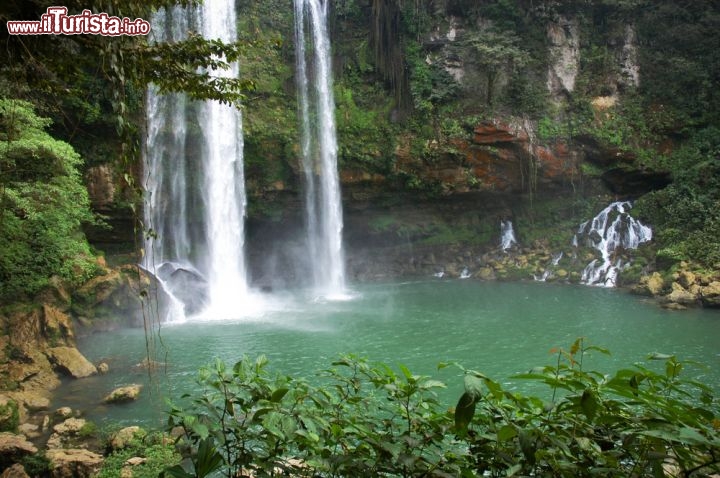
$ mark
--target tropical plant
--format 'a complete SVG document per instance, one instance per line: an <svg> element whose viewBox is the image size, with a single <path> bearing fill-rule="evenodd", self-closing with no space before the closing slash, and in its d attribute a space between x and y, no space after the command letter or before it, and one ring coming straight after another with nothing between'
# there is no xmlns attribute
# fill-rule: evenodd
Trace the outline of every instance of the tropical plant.
<svg viewBox="0 0 720 478"><path fill-rule="evenodd" d="M566 477L615 476L665 476L674 470L686 477L720 471L720 414L712 389L698 382L679 378L684 366L675 356L653 355L651 361L664 361L663 371L656 371L649 364L606 374L583 369L588 353L609 353L578 338L569 350L555 350L556 363L516 377L548 386L548 393L536 397L505 390L500 383L480 373L452 363L463 371L465 390L454 410L443 407L437 393L446 385L429 377L416 375L401 365L398 372L383 364L373 364L353 356L342 356L320 375L320 385L314 386L306 380L268 373L266 358L243 359L230 369L220 361L201 371L200 382L204 391L186 406L172 405L168 425L185 430L177 445L186 450L194 468L187 470L180 465L167 469L165 475L179 477L204 476L221 471L227 476L418 476L555 476Z"/></svg>
<svg viewBox="0 0 720 478"><path fill-rule="evenodd" d="M78 285L96 273L95 261L80 227L84 223L93 222L86 189L82 183L78 169L82 161L69 144L54 139L44 131L50 122L35 115L31 105L23 101L0 99L0 300L20 300L34 294L47 285L52 276L57 276L73 285Z"/></svg>

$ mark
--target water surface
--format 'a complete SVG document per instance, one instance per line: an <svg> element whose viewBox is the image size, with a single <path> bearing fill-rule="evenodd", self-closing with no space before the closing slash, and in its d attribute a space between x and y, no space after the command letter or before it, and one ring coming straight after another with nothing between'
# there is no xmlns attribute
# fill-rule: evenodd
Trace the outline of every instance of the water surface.
<svg viewBox="0 0 720 478"><path fill-rule="evenodd" d="M428 281L356 285L354 300L331 302L307 300L300 294L271 298L276 310L256 317L232 321L212 321L165 325L151 335L140 329L127 329L95 335L81 341L79 348L92 362L108 361L111 373L68 383L59 391L55 406L67 405L87 410L87 417L100 423L115 421L160 426L164 423L165 397L178 398L182 393L197 390L196 370L218 358L233 363L243 356L267 355L272 369L288 374L309 377L316 371L327 367L341 353L352 353L395 366L402 362L415 373L437 376L450 385L442 400L453 406L462 385L457 369L436 370L440 361L458 361L466 367L479 370L511 388L536 393L529 382L509 379L513 374L526 371L535 366L553 363L552 347L569 347L577 337L587 337L588 342L611 349L612 357L594 354L585 359L587 367L607 372L642 361L652 352L678 355L683 360L699 361L707 367L690 367L688 373L720 391L720 316L717 311L697 310L669 313L652 301L608 289L535 283L504 283L463 280L436 280ZM98 405L102 397L115 387L135 382L146 384L139 402L118 406ZM167 364L151 374L135 365L147 358L148 342L154 358Z"/></svg>

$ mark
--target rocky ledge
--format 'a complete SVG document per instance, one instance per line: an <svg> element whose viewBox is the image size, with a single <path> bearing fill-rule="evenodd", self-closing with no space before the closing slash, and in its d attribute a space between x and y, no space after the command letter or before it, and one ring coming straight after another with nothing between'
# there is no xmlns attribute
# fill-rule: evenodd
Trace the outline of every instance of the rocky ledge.
<svg viewBox="0 0 720 478"><path fill-rule="evenodd" d="M658 272L643 276L637 285L632 288L633 293L655 297L665 308L673 310L682 310L693 307L720 308L720 274L706 271L699 271L698 268L686 262L681 262L674 270L664 276Z"/></svg>

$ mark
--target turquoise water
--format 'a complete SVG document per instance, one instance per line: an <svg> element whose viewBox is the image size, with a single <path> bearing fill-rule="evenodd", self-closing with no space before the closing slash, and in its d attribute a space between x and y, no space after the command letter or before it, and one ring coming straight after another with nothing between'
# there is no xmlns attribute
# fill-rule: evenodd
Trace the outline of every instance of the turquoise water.
<svg viewBox="0 0 720 478"><path fill-rule="evenodd" d="M67 405L85 410L87 417L101 424L115 421L160 426L164 423L165 398L196 390L197 368L219 358L232 363L246 354L253 357L264 353L270 360L270 368L291 375L311 377L315 371L328 367L337 354L349 352L392 365L405 364L415 373L437 376L450 385L443 398L451 407L457 399L462 381L456 368L437 371L438 362L454 360L504 383L507 388L536 392L528 382L509 378L532 367L553 363L552 347L569 347L577 337L586 337L589 343L611 349L612 357L596 354L586 357L586 367L607 372L644 360L652 352L675 354L681 359L701 362L707 367L690 367L687 373L720 391L720 312L697 310L666 312L654 302L615 290L578 286L562 286L540 283L507 283L439 280L431 281L356 285L353 300L334 302L307 301L300 296L271 297L275 311L239 321L197 322L162 326L157 332L147 335L143 329L128 329L94 335L79 343L80 350L94 363L104 360L110 364L110 374L69 382L58 391L54 406ZM143 383L145 387L139 401L127 405L103 406L98 403L113 388L130 383ZM153 358L166 364L151 374L135 365L146 359L148 338Z"/></svg>

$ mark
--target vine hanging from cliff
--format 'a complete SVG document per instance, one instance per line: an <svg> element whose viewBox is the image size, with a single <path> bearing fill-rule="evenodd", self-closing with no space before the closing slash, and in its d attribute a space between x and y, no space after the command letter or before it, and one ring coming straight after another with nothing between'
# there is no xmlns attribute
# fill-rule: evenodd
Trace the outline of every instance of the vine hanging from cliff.
<svg viewBox="0 0 720 478"><path fill-rule="evenodd" d="M370 38L376 66L383 79L391 89L398 111L403 115L409 113L412 108L412 99L410 93L406 65L402 45L401 20L401 0L372 0L372 8Z"/></svg>

